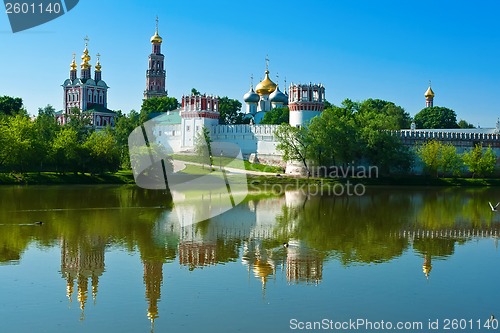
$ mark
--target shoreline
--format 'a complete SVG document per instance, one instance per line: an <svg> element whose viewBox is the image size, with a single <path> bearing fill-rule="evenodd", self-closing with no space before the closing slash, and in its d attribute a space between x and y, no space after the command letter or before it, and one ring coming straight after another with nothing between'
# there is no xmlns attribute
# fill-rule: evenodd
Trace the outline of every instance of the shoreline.
<svg viewBox="0 0 500 333"><path fill-rule="evenodd" d="M276 185L288 185L303 186L308 184L314 186L340 184L345 184L349 182L354 185L361 184L368 187L375 186L386 186L429 187L485 187L500 186L500 178L434 178L426 176L405 176L370 178L310 178L294 177L279 175L247 175L247 184L252 188L261 188ZM115 184L135 184L134 178L131 170L124 170L114 173L110 173L98 175L65 173L64 175L53 172L31 173L22 174L6 173L0 173L0 185L92 185Z"/></svg>

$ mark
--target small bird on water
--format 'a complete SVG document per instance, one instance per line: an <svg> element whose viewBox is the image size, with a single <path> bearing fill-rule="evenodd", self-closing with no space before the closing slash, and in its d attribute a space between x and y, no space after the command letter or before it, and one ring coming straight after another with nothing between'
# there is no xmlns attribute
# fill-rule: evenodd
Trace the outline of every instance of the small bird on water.
<svg viewBox="0 0 500 333"><path fill-rule="evenodd" d="M34 225L39 225L37 226L42 225L45 223L41 221L36 221L35 220Z"/></svg>

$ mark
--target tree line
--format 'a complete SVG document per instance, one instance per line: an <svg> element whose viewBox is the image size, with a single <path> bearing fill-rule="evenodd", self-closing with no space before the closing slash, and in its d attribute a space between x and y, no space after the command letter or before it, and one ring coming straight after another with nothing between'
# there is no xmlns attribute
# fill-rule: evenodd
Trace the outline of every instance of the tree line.
<svg viewBox="0 0 500 333"><path fill-rule="evenodd" d="M40 172L51 171L63 174L67 172L76 173L80 172L96 174L131 168L128 145L128 137L132 130L159 114L180 108L180 104L175 97L163 97L144 100L139 111L131 110L127 115L120 110L116 111L115 126L96 131L91 124L89 113L81 112L77 107L70 110L66 124L60 126L56 120L54 108L50 105L38 109L38 116L31 118L23 105L22 99L18 97L0 96L0 172ZM242 104L238 101L224 97L219 100L219 107L221 114L220 123L233 123L242 121L243 117L240 112Z"/></svg>
<svg viewBox="0 0 500 333"><path fill-rule="evenodd" d="M340 106L330 105L319 116L314 118L304 127L292 127L283 121L274 134L278 142L277 148L282 152L286 161L300 161L309 176L312 172L311 167L320 166L321 172L328 172L328 167L342 167L366 165L377 166L380 175L408 174L413 170L418 157L423 164L425 172L436 176L440 174L459 175L469 171L474 175L492 175L496 162L496 158L492 149L477 146L469 152L459 155L453 146L435 142L429 142L420 147L413 149L404 145L399 137L391 135L391 130L409 129L413 121L427 128L458 128L460 123L470 128L470 124L464 121L457 122L455 111L446 108L438 107L425 108L412 119L404 109L391 102L378 99L369 99L357 103L346 98ZM277 115L282 114L284 110L278 110ZM435 159L440 161L436 165ZM434 148L439 145L439 149Z"/></svg>

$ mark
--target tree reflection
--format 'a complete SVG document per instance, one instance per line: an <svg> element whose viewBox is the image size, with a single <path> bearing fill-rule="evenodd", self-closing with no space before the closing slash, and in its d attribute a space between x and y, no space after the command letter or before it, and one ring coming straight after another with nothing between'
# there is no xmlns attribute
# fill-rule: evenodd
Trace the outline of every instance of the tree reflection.
<svg viewBox="0 0 500 333"><path fill-rule="evenodd" d="M97 299L99 278L105 273L105 254L108 247L113 246L139 253L143 267L143 281L148 304L147 315L153 325L158 316L165 263L176 261L182 266L192 270L241 260L251 274L261 281L264 297L268 280L275 277L280 268L285 272L288 283L319 284L323 279L323 268L326 260L337 260L344 265L382 263L398 257L410 249L422 256L422 271L427 278L432 270L432 259L445 259L454 254L455 247L472 239L464 230L499 231L500 217L489 209L488 201L496 201L500 193L495 189L423 189L371 188L362 197L311 195L300 191L286 192L285 196L250 200L217 217L192 225L176 225L170 208L164 208L168 199L162 191L145 190L132 186L76 186L72 187L42 186L27 187L0 187L0 263L17 263L31 243L43 247L61 246L61 274L66 282L69 301L73 302L75 291L83 317L90 293L95 303ZM33 224L43 220L43 225ZM450 231L462 231L459 235Z"/></svg>

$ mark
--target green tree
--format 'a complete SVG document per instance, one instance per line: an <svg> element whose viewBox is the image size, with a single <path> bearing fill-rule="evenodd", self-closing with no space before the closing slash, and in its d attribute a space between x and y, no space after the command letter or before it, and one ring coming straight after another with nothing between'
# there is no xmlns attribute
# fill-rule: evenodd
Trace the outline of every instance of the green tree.
<svg viewBox="0 0 500 333"><path fill-rule="evenodd" d="M449 143L445 144L439 141L433 140L426 142L421 146L417 148L417 153L424 164L424 167L426 171L438 177L440 173L444 175L454 175L456 176L460 174L461 167L463 163L461 157L456 151L456 147Z"/></svg>
<svg viewBox="0 0 500 333"><path fill-rule="evenodd" d="M67 117L68 117L67 121L65 125L67 127L73 128L78 134L78 139L80 143L84 142L88 136L92 132L91 123L91 114L87 112L82 112L78 107L74 107L69 110Z"/></svg>
<svg viewBox="0 0 500 333"><path fill-rule="evenodd" d="M219 121L220 124L240 124L244 123L244 114L240 112L242 105L240 101L226 97L221 97L218 101L219 106L218 110L220 114Z"/></svg>
<svg viewBox="0 0 500 333"><path fill-rule="evenodd" d="M307 173L309 178L311 174L309 166L307 162L309 151L309 139L307 133L307 129L304 127L297 128L285 123L278 126L274 133L275 138L278 142L277 149L283 153L283 161L300 161Z"/></svg>
<svg viewBox="0 0 500 333"><path fill-rule="evenodd" d="M165 96L166 97L159 97L144 99L141 107L140 118L140 123L147 121L152 113L158 113L170 111L178 109L181 106L177 99L173 97L169 97Z"/></svg>
<svg viewBox="0 0 500 333"><path fill-rule="evenodd" d="M212 140L210 136L210 130L204 125L201 130L196 135L194 144L195 152L196 153L200 163L205 164L213 165L213 158L211 144Z"/></svg>
<svg viewBox="0 0 500 333"><path fill-rule="evenodd" d="M440 152L441 142L434 140L426 142L421 146L417 148L417 153L420 158L424 164L424 169L431 174L438 176L438 170L440 162Z"/></svg>
<svg viewBox="0 0 500 333"><path fill-rule="evenodd" d="M76 129L72 127L64 127L56 133L52 145L52 150L51 148L53 162L55 163L56 171L63 173L69 171L77 172L80 164L80 158L79 154L81 150L81 145L78 138L78 133Z"/></svg>
<svg viewBox="0 0 500 333"><path fill-rule="evenodd" d="M4 96L0 96L0 115L13 116L18 115L22 115L27 116L27 112L23 107L23 102L21 98L16 97Z"/></svg>
<svg viewBox="0 0 500 333"><path fill-rule="evenodd" d="M32 151L34 135L34 123L26 116L17 115L15 116L6 118L1 121L0 126L0 130L1 136L0 141L2 145L0 149L0 165L4 170L9 171L24 172L28 171L33 161Z"/></svg>
<svg viewBox="0 0 500 333"><path fill-rule="evenodd" d="M413 155L409 149L405 147L399 139L391 135L389 131L410 127L410 119L409 115L402 107L398 106L391 102L377 99L369 99L359 103L355 103L349 100L344 103L346 108L357 110L354 114L357 127L357 137L359 138L361 150L361 156L369 161L370 164L379 168L380 173L384 174L407 172L411 167L413 160Z"/></svg>
<svg viewBox="0 0 500 333"><path fill-rule="evenodd" d="M448 108L442 107L428 107L423 109L415 115L414 120L417 128L432 129L447 129L458 128L456 113L452 110Z"/></svg>
<svg viewBox="0 0 500 333"><path fill-rule="evenodd" d="M472 174L472 177L479 176L486 176L491 175L494 171L496 163L496 156L494 152L490 146L485 151L479 143L471 150L463 153L463 159L464 163Z"/></svg>
<svg viewBox="0 0 500 333"><path fill-rule="evenodd" d="M121 110L117 112L117 117L116 124L114 129L115 137L120 153L121 167L127 169L131 168L129 152L128 139L130 134L136 127L140 125L140 115L135 110L131 110L128 115L122 114Z"/></svg>
<svg viewBox="0 0 500 333"><path fill-rule="evenodd" d="M55 110L51 105L47 105L46 107L38 109L38 115L34 122L33 150L32 155L39 167L38 171L48 170L50 165L53 164L52 157L52 145L56 134L60 127L57 122L55 116Z"/></svg>
<svg viewBox="0 0 500 333"><path fill-rule="evenodd" d="M442 144L441 148L440 157L440 170L444 175L448 175L459 176L460 174L463 163L462 157L458 154L455 146L450 143L445 143L447 144Z"/></svg>
<svg viewBox="0 0 500 333"><path fill-rule="evenodd" d="M393 102L377 99L368 99L360 103L355 104L349 100L346 101L346 106L350 106L352 108L357 108L356 116L359 123L360 127L368 126L382 130L398 130L410 127L411 119L409 114L400 106L395 105Z"/></svg>
<svg viewBox="0 0 500 333"><path fill-rule="evenodd" d="M288 107L277 107L265 113L265 114L260 124L267 124L278 125L284 123L288 123L289 121L289 111Z"/></svg>
<svg viewBox="0 0 500 333"><path fill-rule="evenodd" d="M191 94L194 95L199 96L197 95L201 95L201 94L196 88L192 88L191 90Z"/></svg>
<svg viewBox="0 0 500 333"><path fill-rule="evenodd" d="M92 174L108 172L114 172L118 170L120 165L120 151L111 130L105 130L103 131L93 132L84 143L82 147L89 158L85 166Z"/></svg>
<svg viewBox="0 0 500 333"><path fill-rule="evenodd" d="M466 121L462 119L457 123L457 124L459 128L466 129L475 128L475 126L473 124L469 123Z"/></svg>
<svg viewBox="0 0 500 333"><path fill-rule="evenodd" d="M310 139L310 155L316 164L324 166L344 165L353 161L359 153L357 136L358 132L354 119L354 115L352 110L343 105L342 107L333 106L323 111L320 117L314 117L308 127L308 135Z"/></svg>

